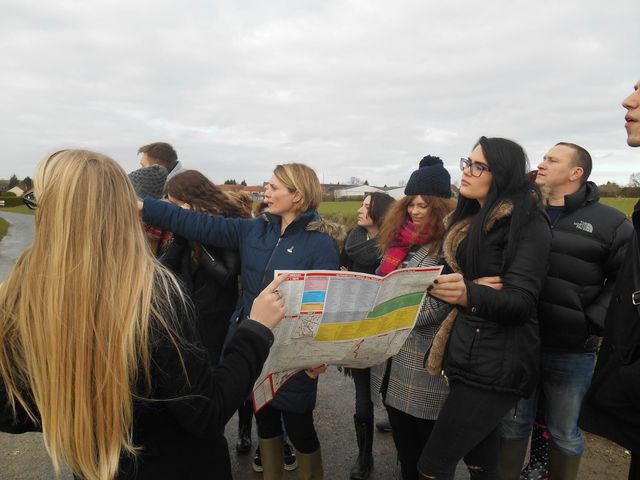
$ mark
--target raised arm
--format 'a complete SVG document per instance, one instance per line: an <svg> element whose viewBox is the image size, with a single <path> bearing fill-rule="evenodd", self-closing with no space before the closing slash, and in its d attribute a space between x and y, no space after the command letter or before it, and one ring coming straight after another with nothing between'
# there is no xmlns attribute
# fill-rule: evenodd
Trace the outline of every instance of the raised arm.
<svg viewBox="0 0 640 480"><path fill-rule="evenodd" d="M167 202L147 197L144 201L142 211L143 219L151 224L166 230L169 230L190 240L197 241L203 244L226 248L238 249L243 237L243 230L252 220L248 219L230 218L183 209Z"/></svg>

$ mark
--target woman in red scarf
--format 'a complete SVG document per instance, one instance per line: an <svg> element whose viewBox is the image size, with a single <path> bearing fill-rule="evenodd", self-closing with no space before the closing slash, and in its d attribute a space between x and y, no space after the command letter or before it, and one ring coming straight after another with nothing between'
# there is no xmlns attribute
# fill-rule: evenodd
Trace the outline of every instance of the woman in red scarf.
<svg viewBox="0 0 640 480"><path fill-rule="evenodd" d="M401 467L403 480L418 480L417 461L435 423L440 407L448 393L448 388L442 377L431 377L423 367L423 358L437 329L450 310L450 305L427 296L420 310L416 324L401 350L384 364L372 368L372 390L374 394L380 393L388 413ZM405 197L394 204L384 219L379 236L380 251L385 254L377 271L377 275L385 275L398 268L428 267L442 264L440 257L441 242L444 234L444 217L455 207L455 201L451 199L450 177L440 158L427 156L420 163L420 168L413 172L405 189Z"/></svg>

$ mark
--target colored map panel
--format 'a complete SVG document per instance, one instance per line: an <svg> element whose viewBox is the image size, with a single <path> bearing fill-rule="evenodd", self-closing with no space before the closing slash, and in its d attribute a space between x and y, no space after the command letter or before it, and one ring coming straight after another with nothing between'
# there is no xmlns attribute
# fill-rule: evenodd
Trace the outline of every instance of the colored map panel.
<svg viewBox="0 0 640 480"><path fill-rule="evenodd" d="M309 303L324 303L326 296L326 291L307 291L305 290L302 297L302 304Z"/></svg>
<svg viewBox="0 0 640 480"><path fill-rule="evenodd" d="M377 318L385 315L398 309L409 306L419 306L424 295L424 291L411 293L393 298L376 306L368 315L367 318Z"/></svg>
<svg viewBox="0 0 640 480"><path fill-rule="evenodd" d="M305 283L305 291L309 290L310 291L326 290L329 282L329 278L317 276L307 275Z"/></svg>
<svg viewBox="0 0 640 480"><path fill-rule="evenodd" d="M322 312L323 310L324 304L322 303L302 303L301 306L300 311L301 313L306 312Z"/></svg>
<svg viewBox="0 0 640 480"><path fill-rule="evenodd" d="M331 341L350 340L380 335L393 331L412 327L420 306L420 302L417 304L404 307L394 310L376 318L369 319L357 322L350 322L334 324L321 324L314 339L316 341Z"/></svg>

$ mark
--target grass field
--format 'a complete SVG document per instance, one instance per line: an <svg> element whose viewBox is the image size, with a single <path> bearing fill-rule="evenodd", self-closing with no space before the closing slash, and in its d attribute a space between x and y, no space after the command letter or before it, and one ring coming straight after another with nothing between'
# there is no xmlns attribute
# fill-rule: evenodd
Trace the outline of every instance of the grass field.
<svg viewBox="0 0 640 480"><path fill-rule="evenodd" d="M356 225L357 209L363 204L359 201L329 202L321 202L319 213L324 217L329 220L343 224L348 229L352 228ZM634 206L638 200L637 198L602 198L601 201L604 204L609 205L621 211L630 217L633 211Z"/></svg>
<svg viewBox="0 0 640 480"><path fill-rule="evenodd" d="M0 219L0 240L6 235L8 230L9 224L5 219L1 218Z"/></svg>
<svg viewBox="0 0 640 480"><path fill-rule="evenodd" d="M638 198L626 198L616 197L614 198L602 198L601 203L611 206L620 210L630 217L633 211L634 206L638 200Z"/></svg>
<svg viewBox="0 0 640 480"><path fill-rule="evenodd" d="M34 215L35 214L35 210L33 210L29 209L26 205L19 205L21 206L11 207L4 207L0 208L0 211L19 213L26 214Z"/></svg>

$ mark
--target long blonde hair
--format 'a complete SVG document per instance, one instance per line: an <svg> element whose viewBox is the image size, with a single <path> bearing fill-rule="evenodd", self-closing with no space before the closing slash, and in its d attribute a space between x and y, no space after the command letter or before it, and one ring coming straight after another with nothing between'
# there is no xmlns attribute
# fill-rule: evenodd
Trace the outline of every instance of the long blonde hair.
<svg viewBox="0 0 640 480"><path fill-rule="evenodd" d="M133 402L138 384L150 386L150 358L149 335L152 321L157 320L171 332L163 316L172 311L170 298L177 294L184 300L174 279L154 259L145 241L138 214L135 194L126 174L116 162L101 154L80 150L66 150L54 154L40 162L33 185L38 204L34 242L24 252L0 289L0 377L6 386L12 408L20 403L33 421L41 425L46 447L57 471L64 462L78 475L89 480L112 479L116 474L121 453L135 455L137 450L132 441Z"/></svg>

